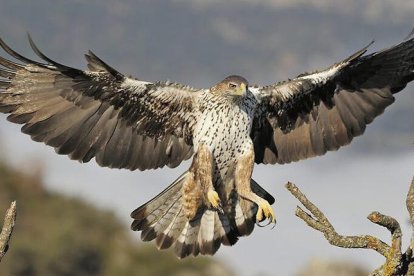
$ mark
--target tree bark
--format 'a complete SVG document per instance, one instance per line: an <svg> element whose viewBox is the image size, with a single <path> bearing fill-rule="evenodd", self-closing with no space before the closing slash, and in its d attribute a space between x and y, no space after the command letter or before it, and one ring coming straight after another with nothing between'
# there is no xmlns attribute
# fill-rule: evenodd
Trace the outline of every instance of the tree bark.
<svg viewBox="0 0 414 276"><path fill-rule="evenodd" d="M0 262L8 250L10 241L14 227L16 219L16 201L14 201L13 203L12 201L10 208L7 210L3 225L2 230L0 234Z"/></svg>

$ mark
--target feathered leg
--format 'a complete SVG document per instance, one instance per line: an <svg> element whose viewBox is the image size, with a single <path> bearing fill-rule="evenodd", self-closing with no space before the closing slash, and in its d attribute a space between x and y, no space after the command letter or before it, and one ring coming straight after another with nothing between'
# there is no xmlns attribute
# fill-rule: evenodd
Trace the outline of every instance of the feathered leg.
<svg viewBox="0 0 414 276"><path fill-rule="evenodd" d="M202 191L195 178L194 173L195 172L189 171L188 175L183 184L182 191L182 197L183 211L187 219L190 220L195 217L196 214L203 201L202 196Z"/></svg>
<svg viewBox="0 0 414 276"><path fill-rule="evenodd" d="M262 198L252 191L250 183L254 165L254 153L253 146L251 146L251 149L247 151L247 153L239 157L238 161L236 165L235 176L235 182L238 192L241 197L251 201L258 205L258 210L256 216L256 221L259 222L263 220L264 218L268 218L272 223L275 223L275 215L271 206L268 201Z"/></svg>
<svg viewBox="0 0 414 276"><path fill-rule="evenodd" d="M212 180L213 160L212 154L207 146L203 144L200 144L189 171L191 175L185 183L183 187L183 197L186 216L190 219L193 218L201 204L203 201L207 206L222 211L219 195L214 188Z"/></svg>

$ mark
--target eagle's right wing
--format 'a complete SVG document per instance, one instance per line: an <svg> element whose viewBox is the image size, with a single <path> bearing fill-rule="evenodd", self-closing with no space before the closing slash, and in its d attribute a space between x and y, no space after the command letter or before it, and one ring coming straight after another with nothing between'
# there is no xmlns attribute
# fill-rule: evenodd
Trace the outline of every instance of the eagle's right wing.
<svg viewBox="0 0 414 276"><path fill-rule="evenodd" d="M0 56L0 112L12 114L7 118L12 122L23 124L22 131L30 135L32 139L54 147L59 154L67 154L73 159L86 163L94 157L99 165L117 168L138 169L142 170L166 166L173 167L192 156L192 133L196 118L195 114L200 91L183 85L166 82L150 83L126 77L105 63L91 52L86 55L90 71L84 71L68 67L53 61L40 52L29 36L30 44L35 52L45 63L30 60L18 54L0 40L0 46L9 54L24 64L16 63Z"/></svg>

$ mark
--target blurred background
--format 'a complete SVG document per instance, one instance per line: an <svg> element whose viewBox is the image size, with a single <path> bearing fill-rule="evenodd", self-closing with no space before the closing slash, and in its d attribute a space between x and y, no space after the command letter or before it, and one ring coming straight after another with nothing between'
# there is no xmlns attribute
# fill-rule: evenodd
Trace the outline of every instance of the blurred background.
<svg viewBox="0 0 414 276"><path fill-rule="evenodd" d="M20 132L20 127L6 122L6 116L0 115L0 215L12 200L18 199L19 216L11 247L0 267L0 275L172 275L340 275L363 275L384 262L383 257L372 251L343 249L330 246L321 234L309 228L293 215L297 202L283 187L288 180L296 183L308 197L324 211L339 233L350 235L371 234L389 241L389 232L367 221L366 217L373 209L394 216L402 223L406 247L411 231L405 206L405 198L414 170L414 86L410 85L397 96L396 102L369 126L363 136L355 139L351 145L321 157L283 166L256 166L253 178L277 198L274 207L278 220L276 227L257 228L249 238L241 238L234 247L222 247L214 257L198 257L179 262L169 251L157 252L154 245L139 242L139 234L129 230L130 212L157 194L189 167L188 161L175 169L135 172L99 168L95 163L81 164L54 153L53 149L32 141ZM241 74L252 83L267 84L326 67L358 50L375 38L376 42L369 50L376 51L400 42L413 28L414 1L400 0L250 0L150 0L38 1L0 0L0 36L23 55L34 57L26 40L26 31L30 33L40 48L53 59L74 67L85 68L83 54L89 49L120 71L147 81L170 80L198 87L209 87L229 74Z"/></svg>

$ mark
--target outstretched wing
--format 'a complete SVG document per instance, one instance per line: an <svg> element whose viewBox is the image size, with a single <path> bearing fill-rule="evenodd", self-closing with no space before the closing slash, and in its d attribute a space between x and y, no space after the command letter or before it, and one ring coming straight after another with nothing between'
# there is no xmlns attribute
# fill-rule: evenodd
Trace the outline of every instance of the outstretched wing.
<svg viewBox="0 0 414 276"><path fill-rule="evenodd" d="M264 87L251 88L259 102L255 116L251 135L254 142L256 158L256 163L274 164L278 163L283 164L325 154L328 151L336 150L343 145L349 144L354 137L362 134L369 123L394 101L393 95L403 89L409 81L414 80L414 39L412 35L396 46L368 55L364 55L369 45L346 59L334 65L323 71L301 75L292 80Z"/></svg>
<svg viewBox="0 0 414 276"><path fill-rule="evenodd" d="M99 165L117 168L138 169L142 170L166 166L173 167L192 156L192 134L199 91L190 87L168 82L150 83L126 77L105 63L91 52L85 55L88 62L89 71L78 70L53 61L40 52L29 37L30 43L34 51L45 63L30 60L18 54L0 40L0 46L10 55L23 63L19 64L0 56L0 112L11 113L8 118L11 122L23 124L22 131L30 135L32 139L54 147L59 154L68 154L70 158L88 163L94 157Z"/></svg>

